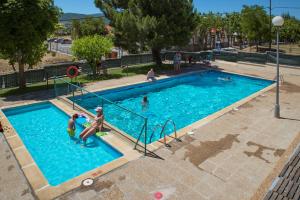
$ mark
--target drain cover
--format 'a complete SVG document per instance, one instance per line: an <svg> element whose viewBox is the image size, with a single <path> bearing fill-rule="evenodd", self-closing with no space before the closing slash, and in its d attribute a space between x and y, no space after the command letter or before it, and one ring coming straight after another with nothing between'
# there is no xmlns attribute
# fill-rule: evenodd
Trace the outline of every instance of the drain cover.
<svg viewBox="0 0 300 200"><path fill-rule="evenodd" d="M90 178L88 178L84 180L83 179L82 184L84 186L91 186L93 184L94 180Z"/></svg>

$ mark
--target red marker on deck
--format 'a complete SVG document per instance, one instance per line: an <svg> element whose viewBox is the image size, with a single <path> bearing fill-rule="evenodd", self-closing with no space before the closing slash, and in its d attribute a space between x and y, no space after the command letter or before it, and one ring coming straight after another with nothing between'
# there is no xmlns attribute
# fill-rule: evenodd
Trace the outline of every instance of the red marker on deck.
<svg viewBox="0 0 300 200"><path fill-rule="evenodd" d="M162 199L163 195L161 192L156 192L154 195L156 200L158 200Z"/></svg>

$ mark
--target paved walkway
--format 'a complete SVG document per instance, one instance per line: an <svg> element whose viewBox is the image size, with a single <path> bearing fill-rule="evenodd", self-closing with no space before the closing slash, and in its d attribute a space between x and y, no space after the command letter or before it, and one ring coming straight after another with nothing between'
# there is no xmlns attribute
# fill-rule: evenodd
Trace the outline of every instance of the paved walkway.
<svg viewBox="0 0 300 200"><path fill-rule="evenodd" d="M281 119L273 118L274 108L275 90L271 90L238 108L203 126L195 129L193 135L188 135L182 138L183 142L171 142L171 148L162 148L154 152L163 159L144 157L133 161L97 179L93 186L85 188L81 187L63 195L59 199L126 199L130 200L139 199L154 199L155 192L160 192L167 199L202 199L223 200L262 199L273 180L278 174L273 174L279 162L285 159L294 145L300 143L300 106L299 102L300 96L300 70L286 68L281 70L285 80L281 88ZM224 62L217 62L218 67L228 71L269 78L274 78L275 68L270 66L261 67L257 66ZM16 163L12 164L18 173L8 171L8 167L5 162L6 171L0 170L0 177L9 177L15 175L14 179L0 179L0 200L3 193L12 199L19 199L14 196L22 194L1 189L9 182L21 191L18 184L26 182ZM143 80L144 76L137 76L110 82L111 86L125 82L131 83ZM103 87L108 81L88 86L94 89ZM6 161L5 155L0 154L1 163ZM29 188L27 195L32 198ZM7 145L1 142L0 146Z"/></svg>

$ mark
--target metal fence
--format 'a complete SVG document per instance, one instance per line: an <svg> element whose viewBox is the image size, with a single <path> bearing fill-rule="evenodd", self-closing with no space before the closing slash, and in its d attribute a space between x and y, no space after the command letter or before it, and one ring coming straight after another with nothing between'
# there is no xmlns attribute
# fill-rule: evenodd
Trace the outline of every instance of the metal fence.
<svg viewBox="0 0 300 200"><path fill-rule="evenodd" d="M276 52L257 53L243 52L232 52L223 51L216 53L215 51L214 56L217 59L234 62L240 61L247 62L257 63L261 64L272 63L276 63ZM295 55L280 53L280 58L279 60L280 64L285 65L300 66L300 55Z"/></svg>
<svg viewBox="0 0 300 200"><path fill-rule="evenodd" d="M203 51L201 52L181 52L183 61L187 61L190 59L194 62L199 62L204 60L208 58L208 55L213 55L212 59L217 59L234 62L241 61L257 63L263 64L268 63L276 63L276 53L274 52L259 53L237 52L232 52L224 51L211 53L211 51ZM29 84L41 82L47 82L52 79L56 76L66 76L66 69L71 65L76 65L81 68L83 73L90 74L93 72L86 62L65 62L65 63L49 65L46 66L42 69L30 70L25 72L26 82ZM153 62L152 54L136 54L134 55L126 55L121 58L117 59L107 59L102 62L102 65L106 68L114 68L124 66L151 63ZM19 84L18 76L18 72L0 75L0 79L1 89L6 88L17 87ZM298 66L300 66L300 55L293 55L280 53L280 64ZM167 51L161 53L161 57L163 61L173 61L174 56L176 52Z"/></svg>
<svg viewBox="0 0 300 200"><path fill-rule="evenodd" d="M42 82L47 82L52 79L56 76L66 76L66 71L69 66L75 65L82 69L82 73L91 74L92 70L86 62L66 62L64 63L48 65L44 66L44 68L40 69L33 70L29 70L25 72L26 79L26 83L30 84ZM135 55L126 55L119 59L108 59L103 61L102 64L105 68L113 68L120 67L126 65L133 65L149 63L153 62L151 54L139 54ZM7 88L17 87L19 84L19 78L18 72L0 75L0 86L2 89Z"/></svg>

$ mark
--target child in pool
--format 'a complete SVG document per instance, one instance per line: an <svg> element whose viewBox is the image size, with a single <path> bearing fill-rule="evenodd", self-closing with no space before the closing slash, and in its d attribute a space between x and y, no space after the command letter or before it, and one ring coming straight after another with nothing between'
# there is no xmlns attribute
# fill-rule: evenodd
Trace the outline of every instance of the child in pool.
<svg viewBox="0 0 300 200"><path fill-rule="evenodd" d="M75 122L78 117L79 117L78 114L74 114L69 120L68 122L68 126L67 131L70 137L70 138L74 140L75 138L75 129L76 131Z"/></svg>
<svg viewBox="0 0 300 200"><path fill-rule="evenodd" d="M149 102L147 96L144 96L142 102L142 110L145 111L145 110L148 106Z"/></svg>

